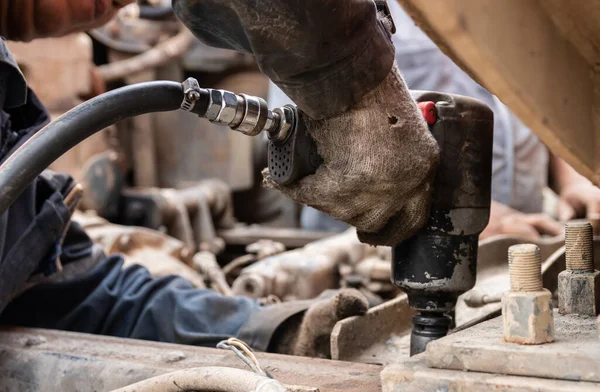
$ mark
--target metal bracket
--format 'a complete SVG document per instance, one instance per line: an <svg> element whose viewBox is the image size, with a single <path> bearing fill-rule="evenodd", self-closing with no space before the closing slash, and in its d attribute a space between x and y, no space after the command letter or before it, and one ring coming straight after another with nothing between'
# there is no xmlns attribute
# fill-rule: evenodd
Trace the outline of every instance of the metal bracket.
<svg viewBox="0 0 600 392"><path fill-rule="evenodd" d="M182 87L184 92L184 97L180 107L183 110L191 112L194 108L197 102L200 98L201 90L198 81L194 78L188 78L182 83Z"/></svg>

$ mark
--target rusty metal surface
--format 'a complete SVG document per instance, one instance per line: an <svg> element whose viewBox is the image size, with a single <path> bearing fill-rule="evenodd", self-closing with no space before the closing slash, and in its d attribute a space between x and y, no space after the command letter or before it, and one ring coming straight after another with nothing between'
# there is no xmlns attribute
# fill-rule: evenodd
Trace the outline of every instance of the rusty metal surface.
<svg viewBox="0 0 600 392"><path fill-rule="evenodd" d="M255 225L250 226L238 226L234 228L225 230L218 230L217 235L225 240L228 245L249 245L263 239L267 238L284 244L286 248L296 248L304 246L312 242L329 237L336 234L331 232L319 232L307 231L299 229L283 228L277 228Z"/></svg>
<svg viewBox="0 0 600 392"><path fill-rule="evenodd" d="M4 327L0 332L0 390L8 392L51 391L79 392L94 391L110 391L150 377L181 369L208 366L222 366L244 369L246 365L230 351L145 341L115 338L48 330ZM320 392L380 392L379 366L263 353L256 353L263 368L284 384L317 387Z"/></svg>
<svg viewBox="0 0 600 392"><path fill-rule="evenodd" d="M598 390L598 384L585 382L541 379L537 378L512 376L448 370L434 369L428 368L423 354L419 355L399 364L390 365L383 370L381 375L383 392L438 392L442 391L461 392L477 392L486 391L509 392L590 392Z"/></svg>
<svg viewBox="0 0 600 392"><path fill-rule="evenodd" d="M555 330L555 343L539 345L522 345L506 342L502 339L503 333L502 319L498 318L483 323L466 330L448 336L430 344L427 348L426 356L428 366L436 368L533 377L600 382L600 342L595 318L572 315L559 315L556 310L554 314Z"/></svg>
<svg viewBox="0 0 600 392"><path fill-rule="evenodd" d="M259 298L274 295L283 300L315 298L325 290L340 288L340 275L339 271L342 264L355 264L366 256L370 247L365 244L360 243L355 231L351 229L345 232L307 245L302 248L277 254L261 260L243 269L238 278L233 282L232 288L235 294Z"/></svg>
<svg viewBox="0 0 600 392"><path fill-rule="evenodd" d="M508 235L504 235L489 238L480 242L478 253L478 270L476 286L471 290L459 297L456 309L456 325L459 326L498 311L501 307L499 301L503 292L510 288L508 268L508 248L514 245L532 242ZM540 249L540 255L542 259L542 271L544 283L555 281L551 276L558 273L552 266L558 261L550 256L564 245L564 236L551 237L534 242ZM485 295L498 301L479 306L469 306L469 302L476 302L473 297L481 297ZM551 289L556 288L556 284L548 287L545 283L544 287Z"/></svg>
<svg viewBox="0 0 600 392"><path fill-rule="evenodd" d="M191 282L196 287L205 288L203 277L194 270L192 260L193 252L181 242L156 231L138 227L114 225L94 215L76 213L73 219L83 226L90 238L97 244L101 245L106 254L118 253L124 256L126 266L138 264L147 268L153 276L164 276L174 274L180 275Z"/></svg>
<svg viewBox="0 0 600 392"><path fill-rule="evenodd" d="M332 359L375 364L386 364L398 361L400 357L407 358L409 354L409 343L408 336L412 327L412 316L415 312L409 307L407 295L403 294L396 298L368 310L364 316L355 316L339 321L335 326L331 335L331 353Z"/></svg>

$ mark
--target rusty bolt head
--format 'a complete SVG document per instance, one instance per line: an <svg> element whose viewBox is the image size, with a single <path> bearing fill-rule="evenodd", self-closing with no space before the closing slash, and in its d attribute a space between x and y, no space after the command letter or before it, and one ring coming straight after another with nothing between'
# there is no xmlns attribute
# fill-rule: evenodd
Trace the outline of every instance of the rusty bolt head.
<svg viewBox="0 0 600 392"><path fill-rule="evenodd" d="M505 293L502 299L502 315L504 330L504 337L505 341L521 344L542 344L554 341L554 323L552 309L552 295L548 290L542 289L541 291L517 292L512 291Z"/></svg>
<svg viewBox="0 0 600 392"><path fill-rule="evenodd" d="M581 272L566 270L560 273L558 277L558 295L559 313L564 314L575 314L591 316L596 316L600 311L600 271L588 272Z"/></svg>

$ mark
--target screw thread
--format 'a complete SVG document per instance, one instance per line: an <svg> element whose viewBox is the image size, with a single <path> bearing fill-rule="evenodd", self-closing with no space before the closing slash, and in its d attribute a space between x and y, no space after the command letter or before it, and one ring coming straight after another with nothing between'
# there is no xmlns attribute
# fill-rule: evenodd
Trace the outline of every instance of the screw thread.
<svg viewBox="0 0 600 392"><path fill-rule="evenodd" d="M522 244L509 247L509 271L511 291L518 292L522 292L539 291L543 290L543 284L541 272L541 261L540 250L536 245L530 244Z"/></svg>
<svg viewBox="0 0 600 392"><path fill-rule="evenodd" d="M567 223L565 233L565 248L566 266L567 270L581 272L594 272L593 237L593 227L587 220L575 220Z"/></svg>

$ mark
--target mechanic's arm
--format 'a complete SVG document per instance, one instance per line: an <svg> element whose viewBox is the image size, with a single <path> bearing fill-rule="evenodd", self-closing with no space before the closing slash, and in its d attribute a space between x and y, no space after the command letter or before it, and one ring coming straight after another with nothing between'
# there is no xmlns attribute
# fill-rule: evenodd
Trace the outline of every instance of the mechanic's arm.
<svg viewBox="0 0 600 392"><path fill-rule="evenodd" d="M374 0L173 0L174 12L199 39L210 45L253 53L261 70L275 82L300 108L309 134L315 141L324 162L315 174L285 186L279 186L265 173L266 186L277 188L297 202L309 205L357 228L360 240L376 245L395 245L414 234L427 221L433 179L439 156L438 148L394 63L394 53L389 25L385 19L378 17Z"/></svg>
<svg viewBox="0 0 600 392"><path fill-rule="evenodd" d="M575 218L597 218L600 214L600 189L591 183L589 180L578 173L567 163L562 159L551 153L550 156L550 187L559 195L558 210L557 212L559 220L564 221Z"/></svg>
<svg viewBox="0 0 600 392"><path fill-rule="evenodd" d="M136 0L0 0L0 35L10 40L30 41L36 38L62 36L73 32L87 30L102 25L112 18L117 10Z"/></svg>
<svg viewBox="0 0 600 392"><path fill-rule="evenodd" d="M542 213L526 214L496 201L492 201L491 206L489 224L481 234L479 239L484 239L496 235L509 234L533 241L540 239L542 235L547 235L554 236L560 234L562 230L562 225L551 217Z"/></svg>
<svg viewBox="0 0 600 392"><path fill-rule="evenodd" d="M394 48L386 29L378 20L373 0L265 0L259 1L237 0L173 0L173 7L177 15L199 39L212 46L242 51L254 54L262 72L268 76L297 104L313 118L317 119L344 111L355 104L365 93L378 85L391 70L394 59Z"/></svg>

